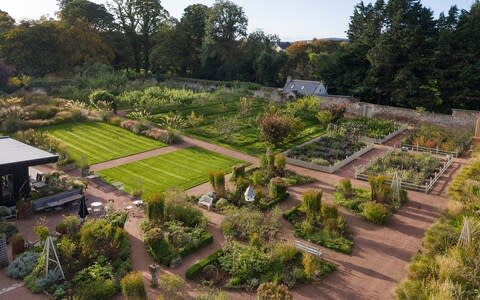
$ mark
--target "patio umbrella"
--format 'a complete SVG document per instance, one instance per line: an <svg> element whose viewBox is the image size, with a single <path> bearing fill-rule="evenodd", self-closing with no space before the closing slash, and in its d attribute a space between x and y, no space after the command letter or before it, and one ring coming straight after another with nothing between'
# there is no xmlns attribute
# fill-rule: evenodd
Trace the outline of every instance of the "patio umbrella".
<svg viewBox="0 0 480 300"><path fill-rule="evenodd" d="M81 200L79 210L79 216L81 219L85 219L88 215L89 214L87 206L85 197L82 197Z"/></svg>

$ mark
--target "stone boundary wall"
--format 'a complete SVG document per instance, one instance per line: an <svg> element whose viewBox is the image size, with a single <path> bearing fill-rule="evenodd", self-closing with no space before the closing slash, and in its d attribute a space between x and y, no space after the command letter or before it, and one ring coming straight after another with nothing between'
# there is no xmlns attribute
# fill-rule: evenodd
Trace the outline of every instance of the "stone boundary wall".
<svg viewBox="0 0 480 300"><path fill-rule="evenodd" d="M330 103L345 103L347 106L347 113L357 116L387 118L403 122L416 124L423 123L428 123L436 125L452 127L460 127L474 130L476 121L480 116L480 111L465 110L459 109L453 109L451 115L427 112L420 113L413 109L388 106L362 102L352 97L331 95L331 96L318 97L323 100L323 105L327 105Z"/></svg>

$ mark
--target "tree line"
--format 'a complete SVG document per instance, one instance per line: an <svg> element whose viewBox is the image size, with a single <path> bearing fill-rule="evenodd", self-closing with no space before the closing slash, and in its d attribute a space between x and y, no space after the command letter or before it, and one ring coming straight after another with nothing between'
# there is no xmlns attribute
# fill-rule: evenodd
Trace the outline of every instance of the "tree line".
<svg viewBox="0 0 480 300"><path fill-rule="evenodd" d="M243 8L227 0L217 0L211 7L196 3L185 8L182 16L178 19L171 17L159 0L110 0L106 6L86 0L58 0L58 19L25 20L17 23L6 12L0 11L0 86L14 73L39 77L53 73L67 76L95 63L109 64L118 70L130 69L145 74L157 74L219 80L233 80L250 81L272 86L281 86L289 75L300 79L323 80L328 86L330 93L356 96L366 102L447 112L452 108L480 109L479 71L480 37L480 2L476 0L469 10L460 10L455 6L435 19L433 12L418 0L379 0L368 4L361 2L354 7L347 33L348 41L317 40L292 43L285 51L278 51L279 37L259 31L247 34L248 20Z"/></svg>

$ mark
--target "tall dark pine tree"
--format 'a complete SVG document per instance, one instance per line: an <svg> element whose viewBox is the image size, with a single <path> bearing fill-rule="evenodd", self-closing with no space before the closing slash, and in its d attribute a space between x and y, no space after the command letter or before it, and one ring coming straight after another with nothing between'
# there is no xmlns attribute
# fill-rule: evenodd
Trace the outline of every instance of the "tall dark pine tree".
<svg viewBox="0 0 480 300"><path fill-rule="evenodd" d="M459 17L456 8L452 8L447 16L440 19L439 26L440 24L439 54L437 58L437 63L439 66L439 78L441 95L453 108L459 108L480 110L480 65L479 61L480 53L480 1L475 1L469 11L463 10Z"/></svg>
<svg viewBox="0 0 480 300"><path fill-rule="evenodd" d="M353 14L351 18L347 35L349 39L349 44L345 47L340 49L336 55L337 62L331 66L335 71L335 77L329 80L335 80L335 90L340 93L359 96L367 100L372 98L372 93L373 87L364 82L371 64L367 58L367 54L376 44L382 32L384 26L385 10L385 2L382 0L378 0L373 4L365 5L363 1L356 5Z"/></svg>
<svg viewBox="0 0 480 300"><path fill-rule="evenodd" d="M434 110L441 104L437 89L437 85L434 79L434 60L433 60L437 37L437 31L432 11L422 6L419 0L390 0L386 6L385 15L385 31L378 40L374 48L368 51L368 58L371 64L367 80L368 84L375 87L375 95L379 103L389 104L412 108L423 107L430 110Z"/></svg>

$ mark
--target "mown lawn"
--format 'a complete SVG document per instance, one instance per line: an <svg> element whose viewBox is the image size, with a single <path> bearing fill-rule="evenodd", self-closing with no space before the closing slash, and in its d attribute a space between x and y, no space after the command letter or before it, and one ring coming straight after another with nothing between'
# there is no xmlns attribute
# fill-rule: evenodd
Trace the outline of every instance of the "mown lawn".
<svg viewBox="0 0 480 300"><path fill-rule="evenodd" d="M158 141L142 136L138 135L126 130L106 123L98 122L80 122L76 123L68 123L42 128L50 135L67 145L67 151L72 159L78 163L82 161L82 156L86 158L89 165L131 155L166 146L166 145Z"/></svg>
<svg viewBox="0 0 480 300"><path fill-rule="evenodd" d="M143 190L143 195L147 196L154 193L160 192L172 187L177 187L184 190L197 186L208 181L209 177L209 172L215 170L222 170L229 174L232 166L242 162L242 161L231 158L196 147L192 147L175 151L170 153L109 169L103 170L99 172L106 181L111 183L116 182L120 182L124 184L127 192L131 193L136 190Z"/></svg>

